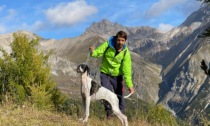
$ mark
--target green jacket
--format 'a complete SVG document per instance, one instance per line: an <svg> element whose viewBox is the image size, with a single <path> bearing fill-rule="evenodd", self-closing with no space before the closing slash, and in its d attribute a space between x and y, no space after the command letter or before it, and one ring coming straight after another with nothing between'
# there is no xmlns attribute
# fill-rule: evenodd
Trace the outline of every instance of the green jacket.
<svg viewBox="0 0 210 126"><path fill-rule="evenodd" d="M125 82L128 88L133 87L132 78L131 79L132 73L132 66L130 52L128 49L127 45L125 44L122 51L115 56L116 51L114 47L115 47L115 44L114 37L112 37L107 41L105 42L93 51L91 54L92 57L97 58L103 56L102 63L101 68L100 66L100 71L106 74L108 74L112 76L116 76L123 75L124 77ZM106 47L110 46L109 47L109 48Z"/></svg>

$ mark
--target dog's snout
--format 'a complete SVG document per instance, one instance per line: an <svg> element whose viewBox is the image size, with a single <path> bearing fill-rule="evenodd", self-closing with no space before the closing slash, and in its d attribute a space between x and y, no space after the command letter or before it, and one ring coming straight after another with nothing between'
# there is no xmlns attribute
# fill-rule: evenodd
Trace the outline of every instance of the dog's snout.
<svg viewBox="0 0 210 126"><path fill-rule="evenodd" d="M80 65L78 65L76 69L77 72L81 71L79 69Z"/></svg>
<svg viewBox="0 0 210 126"><path fill-rule="evenodd" d="M81 73L81 65L78 66L76 71L78 72L76 73Z"/></svg>
<svg viewBox="0 0 210 126"><path fill-rule="evenodd" d="M78 67L76 71L79 72L80 72L79 68Z"/></svg>
<svg viewBox="0 0 210 126"><path fill-rule="evenodd" d="M80 73L84 73L88 70L88 66L84 64L80 64L77 68L77 72Z"/></svg>

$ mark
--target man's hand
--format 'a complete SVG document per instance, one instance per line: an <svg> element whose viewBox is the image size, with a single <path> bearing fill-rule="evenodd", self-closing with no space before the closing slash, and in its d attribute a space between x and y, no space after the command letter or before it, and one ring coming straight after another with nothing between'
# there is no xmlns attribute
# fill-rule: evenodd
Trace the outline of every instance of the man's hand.
<svg viewBox="0 0 210 126"><path fill-rule="evenodd" d="M129 90L129 94L126 96L123 97L125 98L129 98L134 92L134 88L132 87L127 89Z"/></svg>
<svg viewBox="0 0 210 126"><path fill-rule="evenodd" d="M90 53L92 53L94 49L94 45L90 46L89 49Z"/></svg>
<svg viewBox="0 0 210 126"><path fill-rule="evenodd" d="M134 92L134 88L132 87L128 89L129 91L129 93L133 94Z"/></svg>

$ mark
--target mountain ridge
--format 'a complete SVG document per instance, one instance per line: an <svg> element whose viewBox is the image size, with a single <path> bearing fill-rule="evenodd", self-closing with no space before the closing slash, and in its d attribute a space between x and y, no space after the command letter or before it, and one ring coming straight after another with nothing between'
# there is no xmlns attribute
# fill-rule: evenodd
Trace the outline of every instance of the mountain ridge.
<svg viewBox="0 0 210 126"><path fill-rule="evenodd" d="M99 82L99 75L98 71L101 63L101 59L96 59L89 57L89 52L88 48L92 45L98 46L105 41L111 36L114 36L119 30L123 30L128 33L128 46L131 52L133 71L133 80L137 95L139 99L156 104L161 104L171 111L175 113L178 117L182 117L191 124L196 125L200 120L198 113L202 111L202 114L207 115L206 118L210 119L208 115L210 108L208 100L210 90L208 78L200 68L200 61L203 59L210 63L210 43L208 38L197 38L205 29L205 28L210 26L210 7L206 7L203 7L191 14L182 24L166 33L162 33L156 29L147 26L135 27L126 27L116 23L112 23L107 20L101 20L103 21L93 23L82 35L75 38L69 38L58 40L41 38L40 42L39 49L46 51L53 49L54 53L50 60L54 78L61 89L70 96L75 98L79 96L79 78L75 70L77 65L81 63L87 63L91 68L91 74ZM5 41L5 44L0 45L1 46L7 48L11 42L11 36L3 38L5 37L0 36L0 41ZM200 102L204 105L199 106Z"/></svg>

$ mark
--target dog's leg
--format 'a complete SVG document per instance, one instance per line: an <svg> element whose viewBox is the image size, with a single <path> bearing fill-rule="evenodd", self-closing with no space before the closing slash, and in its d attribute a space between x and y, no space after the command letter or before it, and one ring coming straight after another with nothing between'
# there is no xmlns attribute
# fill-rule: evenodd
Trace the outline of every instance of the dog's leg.
<svg viewBox="0 0 210 126"><path fill-rule="evenodd" d="M128 126L128 124L127 117L120 111L119 106L119 100L116 95L117 94L115 94L109 90L103 87L102 87L100 88L99 88L98 92L94 94L91 96L92 100L98 100L103 99L109 102L112 107L112 109L114 113L121 121L122 125Z"/></svg>
<svg viewBox="0 0 210 126"><path fill-rule="evenodd" d="M87 97L85 103L85 118L84 116L83 122L87 122L89 116L89 112L90 102L91 98L89 97Z"/></svg>
<svg viewBox="0 0 210 126"><path fill-rule="evenodd" d="M86 98L84 97L82 97L82 106L83 118L82 117L84 123L84 120L86 115L85 111L86 113Z"/></svg>
<svg viewBox="0 0 210 126"><path fill-rule="evenodd" d="M107 94L111 97L107 97L106 99L110 104L112 107L112 109L115 114L121 121L122 125L127 126L128 126L127 116L126 116L120 111L119 106L119 101L117 97L114 93L110 92L112 93Z"/></svg>
<svg viewBox="0 0 210 126"><path fill-rule="evenodd" d="M113 107L112 109L114 113L121 121L122 125L128 126L128 124L127 117L122 113L118 107Z"/></svg>

